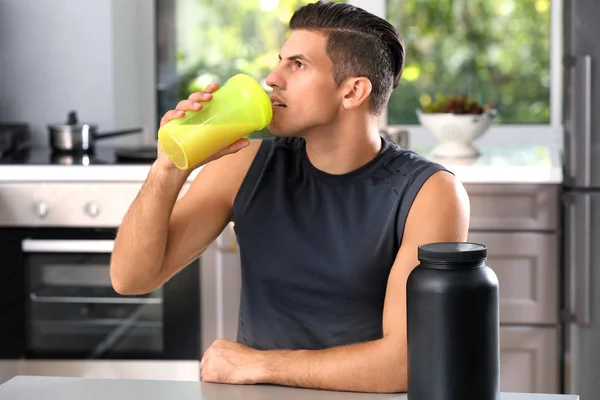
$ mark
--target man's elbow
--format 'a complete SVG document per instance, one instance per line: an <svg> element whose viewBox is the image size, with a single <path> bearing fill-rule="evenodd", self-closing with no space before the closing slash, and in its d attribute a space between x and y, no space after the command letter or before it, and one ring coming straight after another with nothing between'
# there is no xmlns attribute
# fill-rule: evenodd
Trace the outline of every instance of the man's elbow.
<svg viewBox="0 0 600 400"><path fill-rule="evenodd" d="M394 366L386 371L386 375L387 375L384 386L385 392L390 393L406 393L408 390L408 376L406 372L407 368L406 364L401 361L397 361Z"/></svg>
<svg viewBox="0 0 600 400"><path fill-rule="evenodd" d="M146 288L132 285L122 282L118 280L111 280L113 290L117 293L121 295L142 295L150 293L153 289Z"/></svg>
<svg viewBox="0 0 600 400"><path fill-rule="evenodd" d="M406 393L408 390L408 371L407 352L405 347L400 345L396 340L392 341L392 338L386 338L383 342L384 346L383 347L386 361L383 366L383 371L381 371L381 379L378 392L386 393Z"/></svg>
<svg viewBox="0 0 600 400"><path fill-rule="evenodd" d="M125 280L118 277L113 271L111 265L111 269L110 278L112 287L115 292L121 295L130 295L137 294L135 288Z"/></svg>
<svg viewBox="0 0 600 400"><path fill-rule="evenodd" d="M131 295L138 294L132 287L117 279L113 279L111 278L112 287L115 292L121 295Z"/></svg>
<svg viewBox="0 0 600 400"><path fill-rule="evenodd" d="M142 286L141 283L142 283L140 279L134 281L123 276L120 272L123 269L113 262L110 263L109 273L112 287L115 292L121 295L137 295L146 294L152 291L152 288L148 288L148 285Z"/></svg>
<svg viewBox="0 0 600 400"><path fill-rule="evenodd" d="M377 393L406 393L408 388L408 383L407 376L402 373L402 369L389 368L384 371L381 376L382 378L377 385L370 390L366 391Z"/></svg>
<svg viewBox="0 0 600 400"><path fill-rule="evenodd" d="M407 381L403 378L397 376L393 376L386 379L387 380L376 388L374 388L373 392L380 393L407 393ZM391 374L388 371L387 374Z"/></svg>

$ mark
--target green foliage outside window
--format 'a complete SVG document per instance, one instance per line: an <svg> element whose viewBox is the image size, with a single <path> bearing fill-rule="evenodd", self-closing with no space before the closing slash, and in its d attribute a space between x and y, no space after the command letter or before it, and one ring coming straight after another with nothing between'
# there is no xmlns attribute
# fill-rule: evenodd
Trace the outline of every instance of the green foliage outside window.
<svg viewBox="0 0 600 400"><path fill-rule="evenodd" d="M399 31L405 40L406 52L406 65L401 83L395 91L389 104L388 119L390 124L417 124L416 109L434 99L437 93L457 95L463 93L481 103L495 102L498 112L497 123L523 124L531 123L548 124L550 120L550 0L387 0L388 19Z"/></svg>
<svg viewBox="0 0 600 400"><path fill-rule="evenodd" d="M265 85L264 80L277 65L279 52L289 33L288 23L295 10L315 0L177 0L177 27L181 33L178 37L178 68L182 77L180 84L180 98L187 98L191 92L201 90L211 82L216 81L222 84L230 77L238 73L247 73ZM270 136L268 129L253 133L253 137Z"/></svg>
<svg viewBox="0 0 600 400"><path fill-rule="evenodd" d="M414 110L435 97L436 93L457 94L464 93L481 103L493 100L497 105L499 114L496 121L502 123L550 123L550 72L549 68L550 46L550 0L387 0L388 20L394 24L404 38L406 47L406 65L403 77L389 104L388 117L390 124L418 124ZM214 81L223 83L230 77L241 72L249 74L264 84L264 79L277 64L279 51L288 34L288 23L294 11L311 0L176 0L177 68L179 76L179 98L185 98ZM251 136L258 137L270 135L266 129Z"/></svg>

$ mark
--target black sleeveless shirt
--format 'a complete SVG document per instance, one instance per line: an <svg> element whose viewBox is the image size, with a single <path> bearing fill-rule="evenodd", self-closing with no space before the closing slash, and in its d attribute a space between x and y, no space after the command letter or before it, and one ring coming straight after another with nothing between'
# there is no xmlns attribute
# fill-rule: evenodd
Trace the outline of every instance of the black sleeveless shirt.
<svg viewBox="0 0 600 400"><path fill-rule="evenodd" d="M237 341L255 349L320 349L347 344L376 340L382 338L382 316L388 276L400 245L409 208L422 184L435 172L445 168L382 138L382 149L376 157L358 169L342 175L331 175L315 168L308 159L303 138L275 138L263 140L234 201L233 208L236 234L239 245L242 270L242 284Z"/></svg>

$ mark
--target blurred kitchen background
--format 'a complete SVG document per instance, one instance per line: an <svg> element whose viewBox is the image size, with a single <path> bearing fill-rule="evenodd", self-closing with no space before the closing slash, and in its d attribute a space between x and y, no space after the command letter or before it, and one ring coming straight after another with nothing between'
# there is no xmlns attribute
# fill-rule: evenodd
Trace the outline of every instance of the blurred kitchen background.
<svg viewBox="0 0 600 400"><path fill-rule="evenodd" d="M159 290L144 296L120 296L112 290L107 271L115 232L155 158L158 120L181 99L215 81L222 82L238 72L248 73L264 84L287 34L287 23L294 10L311 1L307 0L0 0L0 299L0 383L18 374L157 379L199 380L199 357L216 337L236 338L240 279L239 252L230 226L204 254ZM382 135L447 165L464 182L472 202L470 239L489 246L489 262L501 281L501 390L515 392L576 393L587 399L600 391L600 272L600 196L600 120L595 110L599 101L600 5L596 0L346 0L392 21L406 41L407 57L403 77L380 121ZM479 154L471 158L437 157L434 150L441 140L422 125L415 110L436 101L436 95L464 93L481 104L492 100L498 113L491 127L472 142ZM91 133L87 145L55 139L69 129L67 122ZM253 133L253 137L269 136L267 130Z"/></svg>

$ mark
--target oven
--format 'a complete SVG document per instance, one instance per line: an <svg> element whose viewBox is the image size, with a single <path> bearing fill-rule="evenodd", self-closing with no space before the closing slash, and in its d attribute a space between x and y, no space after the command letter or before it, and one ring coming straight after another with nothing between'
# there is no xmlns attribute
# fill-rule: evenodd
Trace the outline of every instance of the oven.
<svg viewBox="0 0 600 400"><path fill-rule="evenodd" d="M195 260L154 291L144 295L120 295L113 290L110 280L109 265L115 237L124 216L141 188L150 166L138 165L14 165L0 165L0 383L16 375L66 376L98 378L200 380L199 363L204 349L220 331L217 279L210 264L204 256ZM189 186L187 182L179 195L184 194Z"/></svg>
<svg viewBox="0 0 600 400"><path fill-rule="evenodd" d="M5 267L0 269L0 300L3 325L10 328L0 330L0 358L102 360L199 360L201 355L199 261L187 267L158 289L146 295L120 295L113 290L109 275L109 266L116 230L70 228L54 229L37 228L33 229L0 229L0 246L4 255L1 262Z"/></svg>

